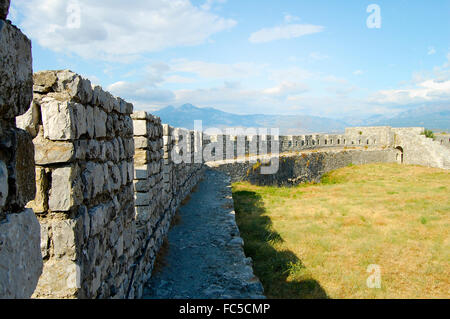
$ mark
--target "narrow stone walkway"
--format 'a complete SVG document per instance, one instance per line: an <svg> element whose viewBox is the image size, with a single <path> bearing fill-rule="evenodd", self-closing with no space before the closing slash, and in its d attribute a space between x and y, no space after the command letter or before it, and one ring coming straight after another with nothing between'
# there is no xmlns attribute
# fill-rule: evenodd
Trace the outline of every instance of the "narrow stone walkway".
<svg viewBox="0 0 450 319"><path fill-rule="evenodd" d="M165 260L165 266L159 271L154 274L150 282L146 285L143 299L173 298L178 299L241 298L264 298L262 285L258 279L254 276L250 258L245 257L242 246L243 242L241 238L235 220L230 180L228 176L220 172L209 169L205 173L204 179L200 182L188 203L181 207L179 211L181 221L171 229L168 236L169 242L169 248Z"/></svg>

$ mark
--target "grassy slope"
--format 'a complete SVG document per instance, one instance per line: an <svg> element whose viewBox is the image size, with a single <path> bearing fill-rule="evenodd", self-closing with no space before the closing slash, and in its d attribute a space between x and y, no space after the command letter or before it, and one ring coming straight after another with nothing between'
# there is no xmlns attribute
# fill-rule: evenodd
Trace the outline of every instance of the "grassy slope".
<svg viewBox="0 0 450 319"><path fill-rule="evenodd" d="M260 187L244 183L233 184L233 193L238 224L245 242L245 253L254 259L255 271L262 281L268 298L450 298L450 239L449 235L450 189L450 173L443 170L414 166L405 166L394 164L372 164L345 168L332 172L324 177L321 184L307 184L292 188ZM366 281L369 275L366 271L369 264L378 264L381 268L381 289L367 289Z"/></svg>

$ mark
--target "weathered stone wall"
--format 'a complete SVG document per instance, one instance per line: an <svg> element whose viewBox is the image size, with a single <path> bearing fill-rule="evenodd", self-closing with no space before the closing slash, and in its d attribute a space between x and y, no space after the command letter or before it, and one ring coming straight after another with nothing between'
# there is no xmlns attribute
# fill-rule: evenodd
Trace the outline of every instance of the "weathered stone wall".
<svg viewBox="0 0 450 319"><path fill-rule="evenodd" d="M261 168L270 163L270 156L261 159L255 164L256 157L245 162L227 161L206 163L207 165L230 175L232 182L244 181L248 181L256 185L293 186L305 182L318 182L324 174L332 170L344 167L350 164L356 164L354 165L383 162L395 162L396 158L397 150L390 148L391 149L353 150L341 150L313 152L306 152L299 154L280 155L279 160L279 170L274 174L261 174Z"/></svg>
<svg viewBox="0 0 450 319"><path fill-rule="evenodd" d="M150 279L154 264L156 255L162 243L165 230L161 228L161 221L164 217L163 186L163 167L164 161L163 157L164 153L163 148L163 129L159 118L145 112L136 112L132 114L134 131L135 150L134 161L134 183L136 233L137 247L133 272L133 285L134 297L141 297L143 292L143 286Z"/></svg>
<svg viewBox="0 0 450 319"><path fill-rule="evenodd" d="M392 146L401 150L402 154L401 161L406 164L413 164L431 167L434 167L446 169L450 169L450 149L446 147L439 142L427 137L423 134L425 128L421 127L412 127L410 128L392 128Z"/></svg>
<svg viewBox="0 0 450 319"><path fill-rule="evenodd" d="M9 1L0 0L0 7L0 298L29 298L35 289L39 277L42 271L42 259L40 254L39 243L40 235L39 224L32 210L25 208L26 203L35 197L34 152L31 137L28 133L16 127L15 118L28 110L32 96L32 75L31 42L19 29L6 20L9 7Z"/></svg>
<svg viewBox="0 0 450 319"><path fill-rule="evenodd" d="M122 297L126 295L130 284L135 253L135 235L133 183L134 170L133 165L134 146L132 120L130 116L133 106L101 89L75 73L68 71L45 71L34 74L34 85L33 106L16 122L34 136L37 193L35 199L28 204L38 216L41 226L41 249L45 267L33 297L72 298L86 298Z"/></svg>
<svg viewBox="0 0 450 319"><path fill-rule="evenodd" d="M144 284L150 280L156 256L168 232L173 218L182 201L187 197L202 176L203 172L203 163L194 163L197 152L201 152L201 134L194 132L181 129L175 129L167 125L162 125L159 118L145 112L136 112L131 115L133 119L135 146L135 154L134 158L135 168L134 182L136 219L136 236L138 247L135 259L135 267L133 277L133 283L134 297L142 297ZM197 139L193 138L197 134Z"/></svg>
<svg viewBox="0 0 450 319"><path fill-rule="evenodd" d="M450 148L450 134L439 133L435 133L434 140L435 141L439 143L439 144L448 148Z"/></svg>

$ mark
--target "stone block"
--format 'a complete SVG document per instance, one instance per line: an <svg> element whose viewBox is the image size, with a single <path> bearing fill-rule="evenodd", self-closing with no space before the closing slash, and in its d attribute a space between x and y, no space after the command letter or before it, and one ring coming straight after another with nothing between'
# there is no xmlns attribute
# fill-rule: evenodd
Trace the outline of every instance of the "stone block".
<svg viewBox="0 0 450 319"><path fill-rule="evenodd" d="M80 244L83 238L82 235L83 231L81 223L78 223L78 220L70 219L65 220L52 220L52 229L53 235L52 239L53 243L53 252L56 258L61 258L66 257L71 260L75 261L77 257L77 243Z"/></svg>
<svg viewBox="0 0 450 319"><path fill-rule="evenodd" d="M133 182L134 186L134 190L137 192L148 192L150 188L150 186L149 179L142 179L138 180L134 180Z"/></svg>
<svg viewBox="0 0 450 319"><path fill-rule="evenodd" d="M72 140L76 138L76 126L73 109L73 102L63 102L50 98L44 98L41 105L42 118L44 130L44 137L51 140Z"/></svg>
<svg viewBox="0 0 450 319"><path fill-rule="evenodd" d="M68 211L72 208L82 203L83 198L82 193L82 187L79 177L78 179L79 171L79 167L76 165L53 169L51 173L51 188L49 194L49 209L53 211Z"/></svg>
<svg viewBox="0 0 450 319"><path fill-rule="evenodd" d="M137 166L141 166L146 164L150 162L151 158L151 153L147 150L137 149L135 150L134 161Z"/></svg>
<svg viewBox="0 0 450 319"><path fill-rule="evenodd" d="M69 298L75 296L81 285L81 274L80 267L73 260L62 258L64 259L51 259L45 262L43 272L39 280L38 285L32 297L35 298Z"/></svg>
<svg viewBox="0 0 450 319"><path fill-rule="evenodd" d="M144 165L140 166L135 166L134 173L134 179L147 179L149 175L149 173L147 165Z"/></svg>
<svg viewBox="0 0 450 319"><path fill-rule="evenodd" d="M95 124L94 109L92 106L88 105L86 107L86 129L87 133L90 138L94 138L95 128Z"/></svg>
<svg viewBox="0 0 450 319"><path fill-rule="evenodd" d="M40 112L40 108L38 104L34 101L33 100L30 107L27 112L20 116L16 117L16 126L28 132L33 138L36 137L39 131Z"/></svg>
<svg viewBox="0 0 450 319"><path fill-rule="evenodd" d="M52 92L56 90L57 76L57 72L55 71L40 71L33 74L33 88L34 92L41 93L47 93Z"/></svg>
<svg viewBox="0 0 450 319"><path fill-rule="evenodd" d="M146 136L148 135L147 128L147 121L145 120L133 120L133 131L135 136Z"/></svg>
<svg viewBox="0 0 450 319"><path fill-rule="evenodd" d="M0 116L3 118L11 118L24 114L28 109L32 100L33 89L32 66L31 43L29 39L16 27L3 20L0 20ZM6 7L4 3L1 7Z"/></svg>
<svg viewBox="0 0 450 319"><path fill-rule="evenodd" d="M33 140L35 151L34 158L36 165L44 165L62 163L66 163L71 162L74 158L75 154L75 150L73 142L58 141L54 141L44 138L42 129L39 133Z"/></svg>
<svg viewBox="0 0 450 319"><path fill-rule="evenodd" d="M147 192L143 193L139 192L136 192L135 195L135 205L138 206L145 206L150 204L150 194Z"/></svg>
<svg viewBox="0 0 450 319"><path fill-rule="evenodd" d="M106 137L107 129L106 131L107 114L105 111L98 107L94 107L94 123L95 137L99 138L104 137Z"/></svg>
<svg viewBox="0 0 450 319"><path fill-rule="evenodd" d="M0 298L29 298L35 289L42 271L43 264L40 246L40 226L35 215L31 209L26 209L18 214L11 214L7 216L6 220L0 222Z"/></svg>
<svg viewBox="0 0 450 319"><path fill-rule="evenodd" d="M106 220L106 214L107 212L104 205L99 205L92 208L89 210L90 222L90 236L94 236L100 233L104 227Z"/></svg>
<svg viewBox="0 0 450 319"><path fill-rule="evenodd" d="M83 78L79 75L69 70L64 70L60 71L57 71L56 76L57 74L56 91L59 92L64 92L69 94L71 98L75 101L83 104L87 104L91 102L93 94L92 90L92 86L89 80Z"/></svg>
<svg viewBox="0 0 450 319"><path fill-rule="evenodd" d="M76 138L80 138L83 135L87 133L87 113L86 108L84 105L77 103L73 103L72 107L73 107L74 116L74 120L76 128Z"/></svg>
<svg viewBox="0 0 450 319"><path fill-rule="evenodd" d="M135 111L135 112L131 114L131 118L134 120L147 120L148 116L146 112L144 111Z"/></svg>

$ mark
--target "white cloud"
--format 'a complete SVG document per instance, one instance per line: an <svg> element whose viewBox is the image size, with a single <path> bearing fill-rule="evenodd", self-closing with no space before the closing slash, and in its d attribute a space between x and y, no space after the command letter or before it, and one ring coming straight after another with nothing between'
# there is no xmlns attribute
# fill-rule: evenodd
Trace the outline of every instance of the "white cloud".
<svg viewBox="0 0 450 319"><path fill-rule="evenodd" d="M206 0L204 4L201 7L202 9L207 10L211 10L214 4L219 3L217 4L222 4L226 2L228 0Z"/></svg>
<svg viewBox="0 0 450 319"><path fill-rule="evenodd" d="M290 23L301 20L298 17L290 15L291 14L285 14L284 19L284 20L286 23Z"/></svg>
<svg viewBox="0 0 450 319"><path fill-rule="evenodd" d="M427 54L429 55L433 55L437 52L436 51L434 47L429 47L428 50Z"/></svg>
<svg viewBox="0 0 450 319"><path fill-rule="evenodd" d="M68 15L65 1L53 0L15 0L12 5L14 10L20 12L23 18L20 24L25 33L42 46L52 50L70 53L75 53L86 58L90 58L126 62L136 58L145 53L159 51L171 47L198 45L205 42L214 34L231 28L236 25L236 21L221 17L203 8L194 6L189 0L134 0L131 5L129 1L117 0L76 0L80 3L81 13L80 28L70 28L67 24Z"/></svg>
<svg viewBox="0 0 450 319"><path fill-rule="evenodd" d="M309 56L311 58L309 59L320 61L320 60L324 60L329 58L330 57L324 54L322 54L318 52L311 52Z"/></svg>
<svg viewBox="0 0 450 319"><path fill-rule="evenodd" d="M316 25L309 24L289 24L268 28L264 28L251 34L249 40L252 43L265 43L281 39L286 39L297 38L305 35L317 33L322 32L325 27Z"/></svg>
<svg viewBox="0 0 450 319"><path fill-rule="evenodd" d="M369 99L371 102L392 104L397 105L404 105L428 102L445 101L450 101L450 80L444 81L438 81L433 79L429 79L418 84L416 87L408 89L403 89L381 90Z"/></svg>
<svg viewBox="0 0 450 319"><path fill-rule="evenodd" d="M353 74L358 76L364 74L364 71L360 70L355 70L353 73Z"/></svg>
<svg viewBox="0 0 450 319"><path fill-rule="evenodd" d="M276 86L271 88L265 89L262 92L262 93L275 96L285 96L293 94L300 94L309 91L309 87L305 84L286 81L283 81L283 82Z"/></svg>
<svg viewBox="0 0 450 319"><path fill-rule="evenodd" d="M119 81L108 86L107 90L116 95L133 102L137 101L140 102L145 102L149 104L153 104L162 105L171 102L175 96L173 92L169 90L150 87L143 82L139 83L134 83Z"/></svg>
<svg viewBox="0 0 450 319"><path fill-rule="evenodd" d="M172 61L172 71L179 72L191 73L205 79L211 78L216 79L244 78L259 75L266 65L260 65L248 62L243 62L228 64L215 63L200 61L192 61L184 59L181 59Z"/></svg>

